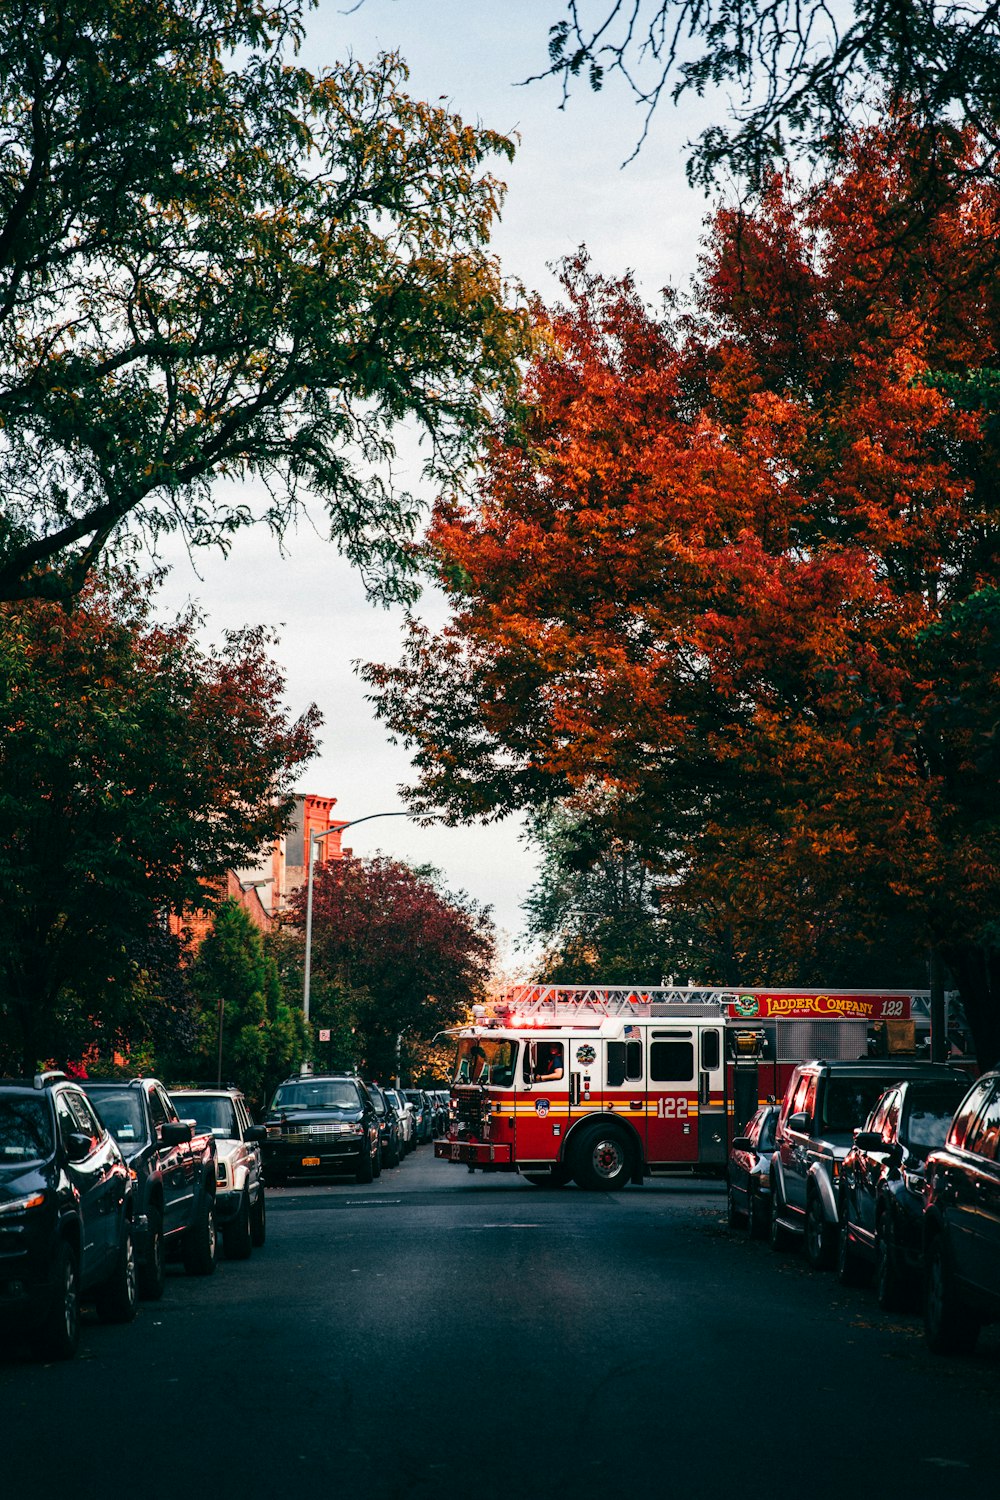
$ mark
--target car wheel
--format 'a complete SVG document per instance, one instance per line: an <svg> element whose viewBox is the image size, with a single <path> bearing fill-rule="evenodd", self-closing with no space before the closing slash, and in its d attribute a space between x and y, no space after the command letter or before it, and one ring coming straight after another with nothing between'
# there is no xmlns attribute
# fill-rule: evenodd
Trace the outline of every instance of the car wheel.
<svg viewBox="0 0 1000 1500"><path fill-rule="evenodd" d="M375 1179L379 1178L381 1174L383 1165L382 1158L381 1142L379 1141L377 1148L375 1161L373 1167L373 1175Z"/></svg>
<svg viewBox="0 0 1000 1500"><path fill-rule="evenodd" d="M772 1250L781 1251L791 1247L791 1234L780 1220L786 1208L776 1180L771 1195L771 1210L769 1228L769 1239Z"/></svg>
<svg viewBox="0 0 1000 1500"><path fill-rule="evenodd" d="M731 1183L727 1183L727 1224L729 1228L734 1229L742 1224L745 1215L737 1208L733 1187Z"/></svg>
<svg viewBox="0 0 1000 1500"><path fill-rule="evenodd" d="M885 1312L905 1311L912 1303L912 1285L901 1263L891 1218L884 1214L877 1224L875 1285L878 1303Z"/></svg>
<svg viewBox="0 0 1000 1500"><path fill-rule="evenodd" d="M185 1235L183 1253L184 1266L188 1274L201 1276L212 1274L216 1267L217 1248L214 1199L205 1193L198 1218Z"/></svg>
<svg viewBox="0 0 1000 1500"><path fill-rule="evenodd" d="M356 1173L356 1181L360 1184L367 1184L372 1182L375 1175L373 1161L369 1143L366 1139L361 1146Z"/></svg>
<svg viewBox="0 0 1000 1500"><path fill-rule="evenodd" d="M856 1287L863 1285L868 1278L868 1269L861 1261L851 1236L849 1224L846 1215L846 1211L842 1208L842 1218L838 1234L837 1251L837 1278L843 1286Z"/></svg>
<svg viewBox="0 0 1000 1500"><path fill-rule="evenodd" d="M971 1354L977 1340L980 1326L978 1320L960 1301L946 1259L942 1235L937 1235L928 1246L926 1258L924 1301L924 1320L927 1345L934 1354Z"/></svg>
<svg viewBox="0 0 1000 1500"><path fill-rule="evenodd" d="M227 1259L238 1260L247 1260L252 1254L251 1215L249 1191L245 1188L241 1198L239 1210L234 1220L224 1226L222 1232L224 1252Z"/></svg>
<svg viewBox="0 0 1000 1500"><path fill-rule="evenodd" d="M615 1191L625 1186L632 1175L632 1151L628 1142L617 1128L602 1125L587 1132L575 1147L573 1177L584 1190Z"/></svg>
<svg viewBox="0 0 1000 1500"><path fill-rule="evenodd" d="M816 1270L830 1269L835 1264L836 1250L835 1228L826 1222L821 1200L814 1191L807 1200L805 1224L805 1245L806 1257L811 1267Z"/></svg>
<svg viewBox="0 0 1000 1500"><path fill-rule="evenodd" d="M254 1248L260 1248L265 1244L266 1236L266 1209L265 1194L261 1183L257 1200L252 1209L251 1218L251 1238Z"/></svg>
<svg viewBox="0 0 1000 1500"><path fill-rule="evenodd" d="M45 1358L52 1360L67 1360L75 1355L79 1340L79 1270L76 1254L66 1240L60 1240L55 1253L50 1280L51 1287L44 1312L36 1334L37 1351Z"/></svg>
<svg viewBox="0 0 1000 1500"><path fill-rule="evenodd" d="M749 1235L752 1239L761 1240L767 1237L769 1226L769 1217L765 1206L759 1193L751 1191L748 1196L747 1227Z"/></svg>
<svg viewBox="0 0 1000 1500"><path fill-rule="evenodd" d="M128 1323L134 1320L138 1307L138 1293L133 1229L130 1221L125 1221L122 1238L111 1275L97 1290L96 1301L98 1315L102 1321L110 1323Z"/></svg>
<svg viewBox="0 0 1000 1500"><path fill-rule="evenodd" d="M139 1294L143 1299L152 1301L161 1300L165 1288L166 1274L165 1260L166 1255L161 1214L156 1210L151 1210L148 1216L148 1231L147 1252L145 1262L137 1268L137 1277Z"/></svg>

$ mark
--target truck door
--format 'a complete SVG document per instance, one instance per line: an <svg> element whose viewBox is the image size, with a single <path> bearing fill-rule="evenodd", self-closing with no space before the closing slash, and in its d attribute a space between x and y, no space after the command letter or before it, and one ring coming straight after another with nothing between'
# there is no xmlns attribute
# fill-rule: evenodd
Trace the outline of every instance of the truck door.
<svg viewBox="0 0 1000 1500"><path fill-rule="evenodd" d="M628 1121L639 1137L644 1156L647 1144L645 1061L641 1027L625 1026L621 1039L609 1039L605 1041L605 1062L603 1096L604 1110Z"/></svg>
<svg viewBox="0 0 1000 1500"><path fill-rule="evenodd" d="M698 1158L701 1165L724 1165L728 1156L725 1086L725 1061L723 1047L723 1030L721 1025L707 1025L698 1029L699 1062L698 1123Z"/></svg>
<svg viewBox="0 0 1000 1500"><path fill-rule="evenodd" d="M698 1157L698 1138L697 1127L698 1093L697 1066L700 1060L696 1052L697 1035L693 1028L664 1028L649 1029L647 1051L647 1158L651 1166L695 1164Z"/></svg>
<svg viewBox="0 0 1000 1500"><path fill-rule="evenodd" d="M570 1088L577 1085L571 1080L569 1046L566 1037L546 1035L526 1039L521 1063L517 1070L516 1119L516 1158L519 1165L546 1164L557 1160L568 1128L570 1117Z"/></svg>

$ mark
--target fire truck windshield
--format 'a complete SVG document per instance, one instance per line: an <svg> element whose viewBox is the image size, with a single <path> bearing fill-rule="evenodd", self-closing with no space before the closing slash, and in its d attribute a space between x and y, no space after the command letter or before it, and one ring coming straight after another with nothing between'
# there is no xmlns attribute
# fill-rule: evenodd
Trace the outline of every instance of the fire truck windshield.
<svg viewBox="0 0 1000 1500"><path fill-rule="evenodd" d="M519 1042L508 1039L495 1039L484 1037L464 1037L459 1039L452 1081L459 1084L466 1083L491 1084L495 1086L511 1087L513 1083Z"/></svg>

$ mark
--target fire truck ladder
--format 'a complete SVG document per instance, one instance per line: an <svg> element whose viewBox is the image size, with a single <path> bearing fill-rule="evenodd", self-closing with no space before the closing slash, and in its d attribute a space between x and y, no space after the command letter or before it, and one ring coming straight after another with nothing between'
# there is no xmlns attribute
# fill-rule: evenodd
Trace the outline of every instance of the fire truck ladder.
<svg viewBox="0 0 1000 1500"><path fill-rule="evenodd" d="M630 986L586 986L520 985L507 990L495 1009L516 1013L526 1019L568 1019L587 1016L659 1016L672 1014L681 1006L700 1007L702 1014L726 1015L726 1007L745 997L769 995L803 995L822 992L788 988L742 988L679 986L634 987ZM899 991L909 999L911 1018L930 1019L929 991ZM851 991L836 991L847 995Z"/></svg>

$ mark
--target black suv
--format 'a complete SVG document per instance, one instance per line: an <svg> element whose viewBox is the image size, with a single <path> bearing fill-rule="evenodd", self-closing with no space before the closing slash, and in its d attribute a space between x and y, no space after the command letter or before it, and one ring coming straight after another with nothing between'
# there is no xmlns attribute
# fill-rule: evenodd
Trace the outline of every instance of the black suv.
<svg viewBox="0 0 1000 1500"><path fill-rule="evenodd" d="M360 1184L370 1182L381 1173L380 1121L366 1086L355 1074L305 1074L287 1079L277 1089L267 1113L264 1152L265 1180L268 1186L282 1186L290 1176L353 1173Z"/></svg>
<svg viewBox="0 0 1000 1500"><path fill-rule="evenodd" d="M883 1092L896 1082L912 1078L950 1081L960 1076L954 1068L903 1057L885 1059L817 1060L800 1064L795 1069L783 1099L775 1133L775 1148L771 1163L771 1242L774 1249L782 1248L790 1238L803 1233L807 1260L816 1269L832 1268L837 1254L839 1217L839 1177L843 1161L853 1143L854 1133L869 1117Z"/></svg>
<svg viewBox="0 0 1000 1500"><path fill-rule="evenodd" d="M0 1080L0 1309L28 1322L41 1352L50 1358L69 1359L76 1351L79 1334L79 1300L92 1296L103 1321L131 1322L138 1307L133 1233L133 1193L129 1170L113 1137L100 1121L82 1090L62 1073L44 1073L31 1080Z"/></svg>
<svg viewBox="0 0 1000 1500"><path fill-rule="evenodd" d="M982 1323L1000 1318L1000 1071L991 1071L975 1082L957 1109L943 1147L931 1153L926 1164L927 1193L924 1217L925 1326L928 1343L933 1352L970 1352Z"/></svg>

